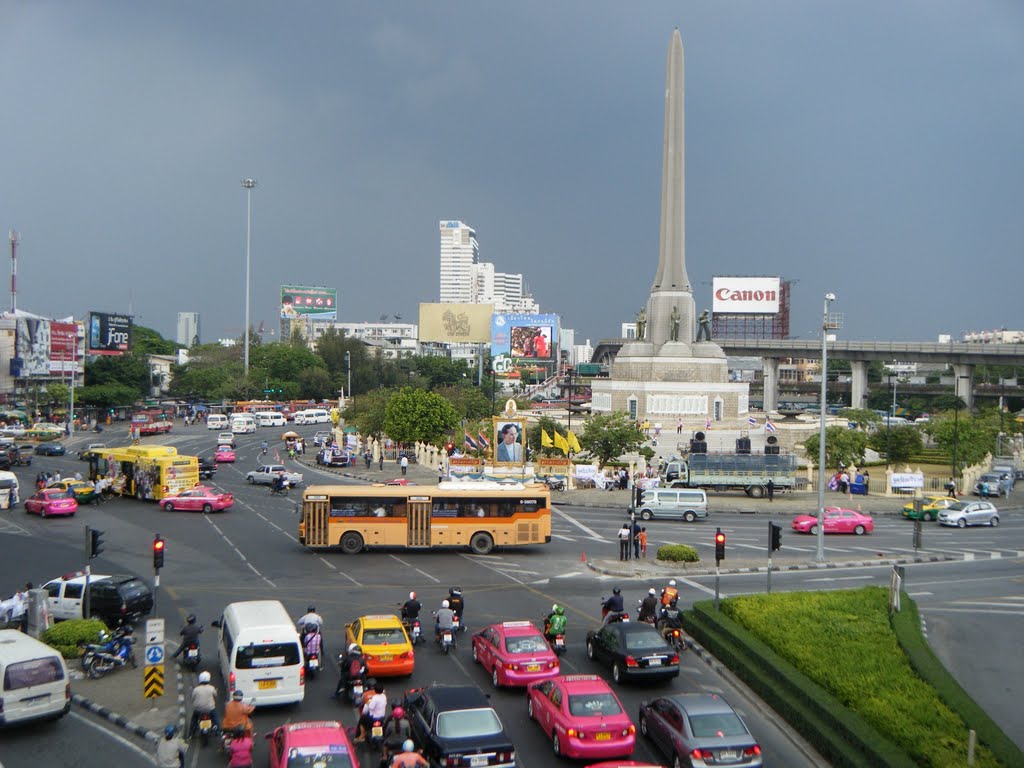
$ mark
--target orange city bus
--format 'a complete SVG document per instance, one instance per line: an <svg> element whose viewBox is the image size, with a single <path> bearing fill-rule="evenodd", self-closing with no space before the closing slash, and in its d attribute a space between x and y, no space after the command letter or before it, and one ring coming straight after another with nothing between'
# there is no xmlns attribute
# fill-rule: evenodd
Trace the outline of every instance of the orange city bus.
<svg viewBox="0 0 1024 768"><path fill-rule="evenodd" d="M475 554L488 554L495 548L549 543L551 539L550 491L541 485L484 481L459 483L444 482L434 486L328 485L309 486L303 493L303 504L298 536L300 544L315 550L337 548L347 554L355 554L369 547L386 547L412 550L448 547L467 547Z"/></svg>

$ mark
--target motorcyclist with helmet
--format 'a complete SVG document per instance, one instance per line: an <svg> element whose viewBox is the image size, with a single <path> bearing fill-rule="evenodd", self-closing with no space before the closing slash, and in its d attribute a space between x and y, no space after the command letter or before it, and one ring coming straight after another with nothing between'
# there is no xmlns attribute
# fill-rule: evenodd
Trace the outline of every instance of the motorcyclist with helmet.
<svg viewBox="0 0 1024 768"><path fill-rule="evenodd" d="M455 613L450 606L450 600L443 600L439 609L434 612L435 622L435 640L440 644L441 632L445 630L453 632L453 643L454 641L454 634L453 630Z"/></svg>
<svg viewBox="0 0 1024 768"><path fill-rule="evenodd" d="M396 703L393 707L384 727L382 755L381 763L387 766L390 754L401 752L403 743L412 736L411 725L402 706Z"/></svg>
<svg viewBox="0 0 1024 768"><path fill-rule="evenodd" d="M309 624L315 624L318 630L322 630L323 626L323 618L317 613L314 605L309 605L307 609L307 613L304 615L296 622L297 628L300 632Z"/></svg>
<svg viewBox="0 0 1024 768"><path fill-rule="evenodd" d="M673 600L678 598L679 593L677 587L676 582L673 578L661 592L661 602L662 606L667 606Z"/></svg>
<svg viewBox="0 0 1024 768"><path fill-rule="evenodd" d="M371 731L372 724L376 721L383 723L387 710L388 702L383 683L376 680L373 685L373 693L362 707L360 719L357 728L357 732L354 742L364 742Z"/></svg>
<svg viewBox="0 0 1024 768"><path fill-rule="evenodd" d="M461 588L456 586L449 589L449 596L448 600L450 608L458 618L461 630L465 632L465 623L464 618L465 604Z"/></svg>
<svg viewBox="0 0 1024 768"><path fill-rule="evenodd" d="M156 768L182 768L187 754L187 746L180 738L176 737L177 729L175 725L170 724L164 727L164 738L157 743L156 750Z"/></svg>
<svg viewBox="0 0 1024 768"><path fill-rule="evenodd" d="M678 607L677 600L673 599L669 604L661 609L658 624L658 628L664 636L670 631L674 629L682 630L682 613Z"/></svg>
<svg viewBox="0 0 1024 768"><path fill-rule="evenodd" d="M241 690L236 689L232 694L232 700L226 704L221 726L223 732L228 733L240 730L251 736L253 731L253 725L250 716L255 708L252 704L247 704L243 701L244 695Z"/></svg>
<svg viewBox="0 0 1024 768"><path fill-rule="evenodd" d="M209 672L203 671L198 676L198 684L192 689L191 698L192 714L186 737L187 739L191 739L203 714L209 714L215 730L220 727L220 720L217 710L217 690L211 683L211 676Z"/></svg>
<svg viewBox="0 0 1024 768"><path fill-rule="evenodd" d="M320 628L315 622L308 622L303 627L303 632L301 636L305 659L307 663L310 658L315 656L318 660L322 660L321 652L322 648L322 637Z"/></svg>
<svg viewBox="0 0 1024 768"><path fill-rule="evenodd" d="M335 698L341 696L350 685L357 681L364 681L367 671L365 660L363 656L361 647L353 642L348 648L346 654L339 658L339 680L335 691L333 695Z"/></svg>
<svg viewBox="0 0 1024 768"><path fill-rule="evenodd" d="M641 601L637 619L643 622L654 624L656 621L660 606L656 591L653 587L650 588L647 596Z"/></svg>
<svg viewBox="0 0 1024 768"><path fill-rule="evenodd" d="M195 614L189 614L186 619L186 623L182 628L180 632L182 640L177 650L173 653L171 658L177 658L192 642L199 648L199 636L203 631L203 626L197 623L197 618Z"/></svg>
<svg viewBox="0 0 1024 768"><path fill-rule="evenodd" d="M416 591L409 592L409 599L403 603L401 607L401 617L403 621L410 625L417 619L422 608L422 604L417 598Z"/></svg>
<svg viewBox="0 0 1024 768"><path fill-rule="evenodd" d="M560 635L564 636L567 625L567 620L563 607L557 604L553 604L550 613L544 618L544 636L549 642L553 644L556 637Z"/></svg>
<svg viewBox="0 0 1024 768"><path fill-rule="evenodd" d="M395 756L389 766L389 768L420 768L428 766L428 762L422 755L415 751L415 745L412 739L407 739L401 746L401 752Z"/></svg>
<svg viewBox="0 0 1024 768"><path fill-rule="evenodd" d="M624 613L624 604L620 587L613 587L613 594L602 603L602 611L603 615L602 626L613 621L621 620Z"/></svg>

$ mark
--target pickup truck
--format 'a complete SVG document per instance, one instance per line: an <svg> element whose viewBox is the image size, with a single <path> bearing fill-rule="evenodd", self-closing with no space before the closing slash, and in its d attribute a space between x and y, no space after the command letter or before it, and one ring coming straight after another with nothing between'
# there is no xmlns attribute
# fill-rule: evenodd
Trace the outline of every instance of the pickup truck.
<svg viewBox="0 0 1024 768"><path fill-rule="evenodd" d="M289 472L284 465L261 465L255 470L249 471L246 476L246 480L251 484L271 484L276 476L280 473L283 472L290 485L294 487L301 483L303 479L303 474L295 472Z"/></svg>
<svg viewBox="0 0 1024 768"><path fill-rule="evenodd" d="M93 451L101 451L107 447L104 443L97 442L88 443L88 444L78 452L78 456L79 460L88 460Z"/></svg>

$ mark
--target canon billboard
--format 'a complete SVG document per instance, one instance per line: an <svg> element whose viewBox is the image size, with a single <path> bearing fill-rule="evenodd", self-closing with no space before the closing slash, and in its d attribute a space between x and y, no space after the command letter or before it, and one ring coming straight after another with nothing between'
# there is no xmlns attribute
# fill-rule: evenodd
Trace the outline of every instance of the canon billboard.
<svg viewBox="0 0 1024 768"><path fill-rule="evenodd" d="M780 305L780 277L713 277L713 313L718 314L778 314Z"/></svg>

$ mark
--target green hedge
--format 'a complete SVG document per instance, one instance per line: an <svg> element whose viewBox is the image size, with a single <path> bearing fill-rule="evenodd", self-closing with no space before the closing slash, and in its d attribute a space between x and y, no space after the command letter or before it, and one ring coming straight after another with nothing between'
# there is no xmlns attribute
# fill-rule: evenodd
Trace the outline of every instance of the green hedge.
<svg viewBox="0 0 1024 768"><path fill-rule="evenodd" d="M1009 766L1024 766L1024 753L971 697L950 674L935 655L922 634L920 620L916 604L903 593L901 600L901 611L893 615L891 623L897 639L914 670L934 688L940 699L964 721L968 727L976 731L979 741L987 745L1002 763Z"/></svg>
<svg viewBox="0 0 1024 768"><path fill-rule="evenodd" d="M692 546L681 544L672 544L659 547L656 555L656 559L676 562L699 562L700 559L697 550Z"/></svg>
<svg viewBox="0 0 1024 768"><path fill-rule="evenodd" d="M40 640L59 651L65 659L79 658L82 654L81 644L98 642L103 634L107 633L107 627L100 619L74 619L57 623L44 632Z"/></svg>

